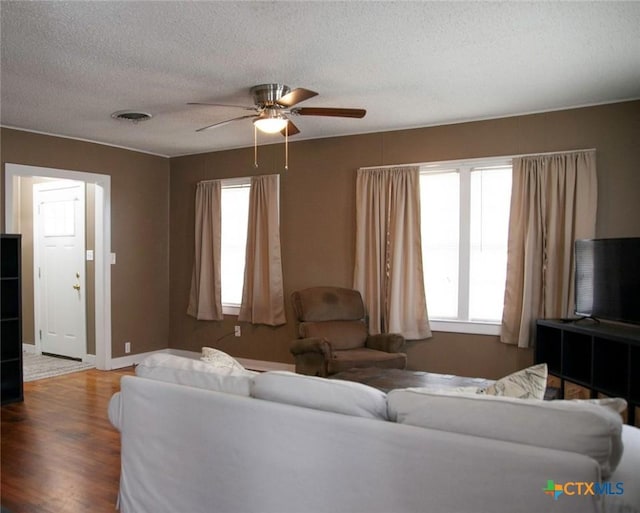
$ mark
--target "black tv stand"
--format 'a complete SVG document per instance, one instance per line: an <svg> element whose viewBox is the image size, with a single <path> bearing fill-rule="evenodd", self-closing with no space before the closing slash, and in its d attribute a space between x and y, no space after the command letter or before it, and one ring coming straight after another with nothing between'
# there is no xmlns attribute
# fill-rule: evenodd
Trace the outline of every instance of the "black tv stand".
<svg viewBox="0 0 640 513"><path fill-rule="evenodd" d="M535 359L536 363L548 363L549 373L561 379L561 398L563 393L565 380L572 382L587 388L591 391L591 397L597 397L599 393L614 397L621 397L627 400L628 406L627 422L633 425L635 421L636 408L640 406L640 327L610 323L602 321L597 323L569 322L562 320L537 320Z"/></svg>

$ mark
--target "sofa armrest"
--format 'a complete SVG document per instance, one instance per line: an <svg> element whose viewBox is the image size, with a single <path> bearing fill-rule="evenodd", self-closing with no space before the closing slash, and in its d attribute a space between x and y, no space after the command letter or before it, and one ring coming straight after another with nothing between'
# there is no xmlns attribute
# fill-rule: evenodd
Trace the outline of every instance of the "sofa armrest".
<svg viewBox="0 0 640 513"><path fill-rule="evenodd" d="M326 339L315 337L311 337L309 338L297 339L292 342L290 350L293 355L299 355L307 353L319 353L324 355L328 360L331 356L331 345Z"/></svg>
<svg viewBox="0 0 640 513"><path fill-rule="evenodd" d="M378 350L391 353L399 353L405 341L404 336L397 334L393 334L383 333L385 334L369 335L365 344L367 348Z"/></svg>
<svg viewBox="0 0 640 513"><path fill-rule="evenodd" d="M122 426L122 416L121 393L117 391L111 398L109 402L108 409L108 417L112 425L121 432Z"/></svg>

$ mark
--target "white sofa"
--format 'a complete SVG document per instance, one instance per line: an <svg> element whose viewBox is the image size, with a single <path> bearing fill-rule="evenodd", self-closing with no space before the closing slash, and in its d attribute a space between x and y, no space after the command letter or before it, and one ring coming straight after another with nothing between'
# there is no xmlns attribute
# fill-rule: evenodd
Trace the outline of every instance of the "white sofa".
<svg viewBox="0 0 640 513"><path fill-rule="evenodd" d="M621 423L602 406L583 405L565 414L558 430L548 420L550 415L563 415L561 411L522 412L512 400L491 397L489 416L468 402L481 398L401 391L386 394L365 385L280 372L259 374L226 370L223 377L207 363L158 354L138 367L137 376L122 377L121 391L112 397L108 417L121 434L122 450L119 507L123 513L334 513L446 513L589 512L628 513L640 511L640 430L626 426L621 431L626 448L618 465ZM623 482L624 495L562 495L556 499L542 492L550 479L556 483L599 482L614 468L606 482ZM540 422L520 422L521 435L511 435L501 421L514 415L518 418L540 418ZM579 422L569 434L565 427L572 413ZM546 430L547 436L528 436L537 430ZM495 423L498 439L491 433L491 417ZM434 422L430 409L440 420Z"/></svg>

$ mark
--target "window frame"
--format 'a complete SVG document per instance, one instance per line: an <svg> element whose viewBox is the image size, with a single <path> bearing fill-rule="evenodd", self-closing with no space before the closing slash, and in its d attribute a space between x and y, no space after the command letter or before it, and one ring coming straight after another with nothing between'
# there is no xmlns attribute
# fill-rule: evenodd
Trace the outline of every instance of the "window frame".
<svg viewBox="0 0 640 513"><path fill-rule="evenodd" d="M458 317L464 316L468 319L429 319L430 326L433 331L488 335L500 335L501 321L486 321L468 320L469 312L469 292L471 239L470 235L471 225L471 171L479 168L502 167L513 167L513 157L493 157L432 162L420 164L419 175L457 172L460 178L459 225L458 284Z"/></svg>
<svg viewBox="0 0 640 513"><path fill-rule="evenodd" d="M220 179L221 193L222 196L222 190L226 188L243 187L247 186L250 190L252 186L252 176L247 176L243 177L227 178ZM224 315L229 315L238 316L240 312L241 304L227 303L222 302L222 311ZM277 205L278 223L280 220L280 175L276 175L278 184ZM221 286L221 297L222 295L222 284ZM243 281L244 279L244 273L243 275Z"/></svg>
<svg viewBox="0 0 640 513"><path fill-rule="evenodd" d="M221 196L224 189L243 187L251 187L251 176L247 177L243 177L220 179L221 190ZM222 311L224 315L239 315L241 305L234 303L226 303L222 300ZM222 297L222 284L221 286L221 299ZM222 219L222 212L221 214L221 221ZM221 246L221 253L223 249ZM222 240L221 245L222 247Z"/></svg>

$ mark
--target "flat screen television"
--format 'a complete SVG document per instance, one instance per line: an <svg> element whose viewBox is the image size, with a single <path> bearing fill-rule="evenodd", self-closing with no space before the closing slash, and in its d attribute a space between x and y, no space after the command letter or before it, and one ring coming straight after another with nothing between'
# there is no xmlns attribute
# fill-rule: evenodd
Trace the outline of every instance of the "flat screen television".
<svg viewBox="0 0 640 513"><path fill-rule="evenodd" d="M575 262L576 266L575 285L576 315L629 323L640 324L640 238L612 238L610 239L594 239L576 240L575 245Z"/></svg>

